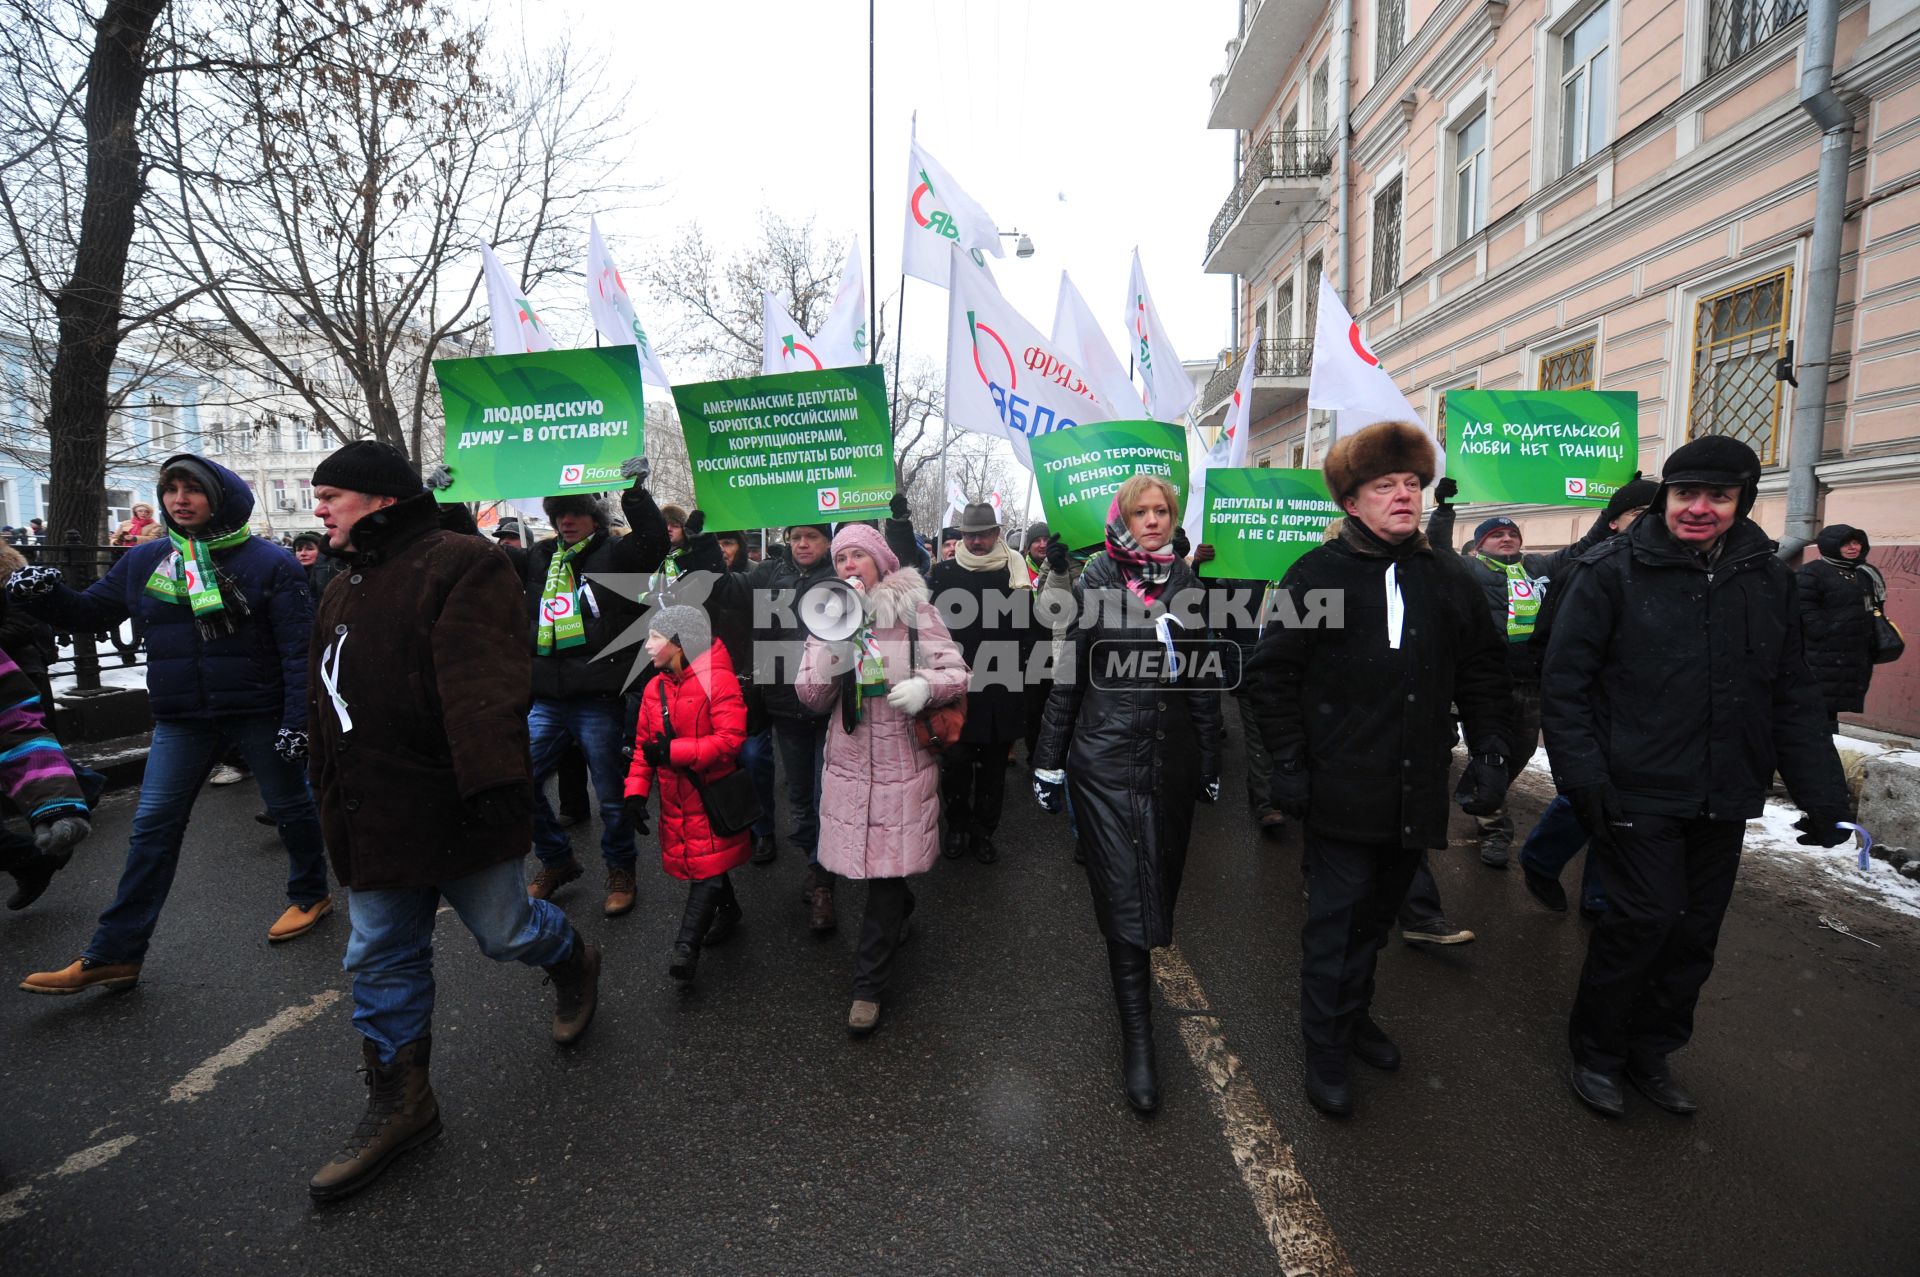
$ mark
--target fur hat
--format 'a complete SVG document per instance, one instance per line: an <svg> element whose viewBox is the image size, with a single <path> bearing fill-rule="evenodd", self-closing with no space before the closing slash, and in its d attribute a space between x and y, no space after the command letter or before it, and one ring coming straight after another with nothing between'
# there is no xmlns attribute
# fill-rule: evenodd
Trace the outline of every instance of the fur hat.
<svg viewBox="0 0 1920 1277"><path fill-rule="evenodd" d="M661 508L661 513L665 522L671 525L685 526L688 519L687 512L681 507L669 504Z"/></svg>
<svg viewBox="0 0 1920 1277"><path fill-rule="evenodd" d="M1323 462L1323 473L1329 493L1337 504L1353 494L1362 485L1387 474L1410 472L1418 474L1423 489L1434 481L1437 457L1432 439L1421 426L1408 422L1391 421L1377 423L1335 441Z"/></svg>
<svg viewBox="0 0 1920 1277"><path fill-rule="evenodd" d="M887 545L881 534L873 528L862 523L849 523L843 525L833 539L832 548L835 555L843 548L857 548L864 551L875 561L883 578L901 569L898 557Z"/></svg>
<svg viewBox="0 0 1920 1277"><path fill-rule="evenodd" d="M595 495L583 493L546 496L542 501L542 509L549 523L557 524L558 518L566 514L583 514L593 518L599 528L605 529L610 523L610 514L604 502Z"/></svg>

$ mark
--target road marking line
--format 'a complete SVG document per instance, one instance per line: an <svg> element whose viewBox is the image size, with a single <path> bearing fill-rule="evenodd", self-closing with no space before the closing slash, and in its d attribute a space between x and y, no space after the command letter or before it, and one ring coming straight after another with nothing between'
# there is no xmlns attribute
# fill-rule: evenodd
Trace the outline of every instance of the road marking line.
<svg viewBox="0 0 1920 1277"><path fill-rule="evenodd" d="M1176 945L1153 951L1152 964L1156 982L1168 1006L1184 1010L1177 1024L1191 1060L1208 1084L1208 1094L1235 1163L1287 1277L1354 1277L1355 1271L1270 1112L1229 1047L1199 981Z"/></svg>
<svg viewBox="0 0 1920 1277"><path fill-rule="evenodd" d="M249 1031L193 1069L171 1088L166 1102L191 1102L210 1092L216 1086L218 1074L243 1064L270 1044L275 1039L312 1021L342 997L341 991L332 989L318 993L308 1004L291 1006L278 1013L264 1024Z"/></svg>
<svg viewBox="0 0 1920 1277"><path fill-rule="evenodd" d="M71 1155L58 1166L34 1177L34 1181L20 1186L0 1197L0 1224L13 1222L27 1214L27 1201L35 1192L33 1184L50 1177L66 1177L94 1169L112 1160L140 1138L134 1135L125 1135L101 1143Z"/></svg>

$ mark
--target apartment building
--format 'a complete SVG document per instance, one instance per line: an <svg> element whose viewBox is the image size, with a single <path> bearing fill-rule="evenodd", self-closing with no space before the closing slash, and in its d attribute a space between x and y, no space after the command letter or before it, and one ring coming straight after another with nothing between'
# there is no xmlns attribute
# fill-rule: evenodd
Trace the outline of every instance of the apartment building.
<svg viewBox="0 0 1920 1277"><path fill-rule="evenodd" d="M1666 452L1697 434L1733 434L1751 443L1766 465L1756 517L1776 536L1784 529L1788 427L1795 399L1803 330L1821 131L1799 104L1807 0L1243 0L1225 71L1214 78L1209 126L1236 131L1237 167L1205 242L1204 269L1235 277L1235 353L1213 376L1197 410L1204 425L1218 424L1243 358L1255 359L1253 456L1258 465L1317 465L1329 427L1305 406L1318 280L1324 271L1425 423L1444 441L1449 388L1633 390L1639 394L1642 467L1656 473ZM1920 625L1920 0L1865 0L1840 6L1833 85L1853 115L1849 188L1823 443L1816 468L1820 521L1866 527L1894 592L1892 614L1913 635ZM1863 724L1920 732L1920 668L1881 669ZM1570 542L1591 516L1571 509L1507 508L1540 547Z"/></svg>

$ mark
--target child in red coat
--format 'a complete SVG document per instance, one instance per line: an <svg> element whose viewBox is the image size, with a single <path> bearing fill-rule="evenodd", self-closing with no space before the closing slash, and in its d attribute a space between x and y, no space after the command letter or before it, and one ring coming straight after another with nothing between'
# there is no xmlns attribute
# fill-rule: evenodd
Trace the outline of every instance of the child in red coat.
<svg viewBox="0 0 1920 1277"><path fill-rule="evenodd" d="M640 835L647 832L647 795L657 787L660 795L660 839L663 869L690 884L679 934L672 948L668 974L677 981L692 981L702 947L723 942L743 916L727 871L747 861L751 839L749 827L727 835L714 830L702 790L739 769L738 757L746 738L746 706L726 648L713 642L707 616L695 606L675 605L659 609L651 618L645 648L659 672L643 692L635 739L636 751L625 787L627 815Z"/></svg>

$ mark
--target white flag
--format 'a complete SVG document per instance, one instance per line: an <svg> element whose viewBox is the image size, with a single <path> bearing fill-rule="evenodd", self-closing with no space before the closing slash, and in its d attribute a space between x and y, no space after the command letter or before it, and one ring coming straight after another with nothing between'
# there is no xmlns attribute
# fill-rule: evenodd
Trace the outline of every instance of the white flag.
<svg viewBox="0 0 1920 1277"><path fill-rule="evenodd" d="M1090 309L1066 272L1062 271L1052 335L1053 341L1063 354L1083 369L1089 382L1101 396L1117 406L1129 405L1136 395L1125 368L1102 335Z"/></svg>
<svg viewBox="0 0 1920 1277"><path fill-rule="evenodd" d="M949 280L949 247L957 244L976 267L984 267L984 255L1005 256L996 223L916 141L911 142L903 247L903 273L944 287Z"/></svg>
<svg viewBox="0 0 1920 1277"><path fill-rule="evenodd" d="M956 477L948 480L947 507L942 519L942 528L953 526L968 503L964 491Z"/></svg>
<svg viewBox="0 0 1920 1277"><path fill-rule="evenodd" d="M1132 341L1135 366L1144 388L1141 398L1149 418L1170 423L1180 421L1196 396L1196 389L1181 363L1160 320L1145 281L1137 247L1133 254L1127 297L1126 329Z"/></svg>
<svg viewBox="0 0 1920 1277"><path fill-rule="evenodd" d="M643 381L664 390L672 390L671 382L652 347L618 271L611 260L597 226L597 219L591 219L586 276L589 309L597 331L603 339L615 345L631 342L638 351Z"/></svg>
<svg viewBox="0 0 1920 1277"><path fill-rule="evenodd" d="M1309 407L1336 412L1336 438L1381 421L1403 421L1420 424L1420 418L1379 361L1365 345L1358 326L1322 274L1320 285L1308 399Z"/></svg>
<svg viewBox="0 0 1920 1277"><path fill-rule="evenodd" d="M763 290L763 374L799 371L820 370L826 366L815 352L812 341L788 313L785 299L771 290Z"/></svg>
<svg viewBox="0 0 1920 1277"><path fill-rule="evenodd" d="M946 391L946 420L958 428L1009 440L1023 465L1031 465L1027 442L1032 436L1090 421L1120 420L1122 412L1090 387L1074 362L1019 315L984 274L974 269L958 246L951 253L949 343Z"/></svg>
<svg viewBox="0 0 1920 1277"><path fill-rule="evenodd" d="M484 274L488 295L489 315L495 354L516 354L552 350L552 340L531 302L510 278L490 247L482 243Z"/></svg>
<svg viewBox="0 0 1920 1277"><path fill-rule="evenodd" d="M868 296L859 240L856 235L852 240L830 312L812 344L819 360L827 368L855 366L869 362Z"/></svg>
<svg viewBox="0 0 1920 1277"><path fill-rule="evenodd" d="M1201 451L1190 467L1189 487L1191 498L1183 526L1191 543L1201 544L1204 523L1205 477L1210 468L1240 468L1248 465L1252 424L1252 385L1262 330L1256 326L1250 344L1242 358L1242 364L1222 428L1211 447Z"/></svg>

